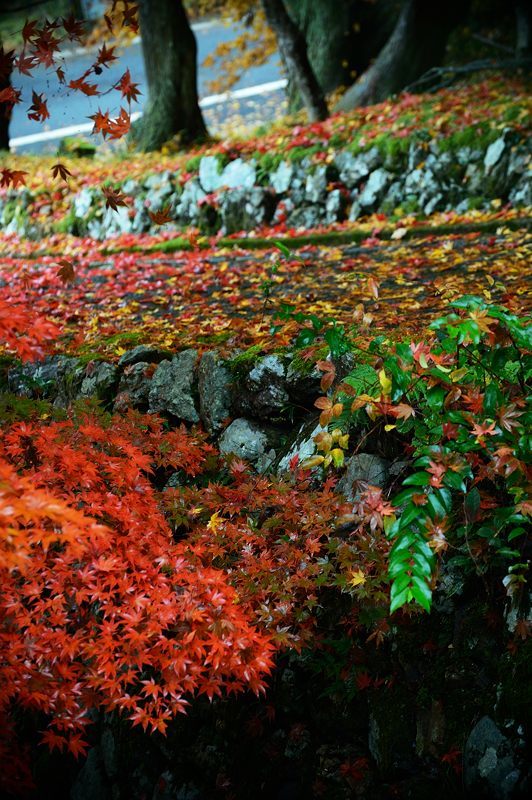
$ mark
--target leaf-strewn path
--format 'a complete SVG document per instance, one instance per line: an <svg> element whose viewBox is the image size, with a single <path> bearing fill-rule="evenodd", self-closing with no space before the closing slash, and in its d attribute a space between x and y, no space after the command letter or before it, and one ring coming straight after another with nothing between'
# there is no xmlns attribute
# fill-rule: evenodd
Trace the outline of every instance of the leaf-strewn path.
<svg viewBox="0 0 532 800"><path fill-rule="evenodd" d="M350 326L359 302L373 317L371 332L413 334L420 331L442 310L444 299L466 293L491 296L516 309L527 308L526 260L530 253L532 236L524 226L517 231L502 227L493 233L480 232L426 236L413 240L380 241L371 237L359 244L309 245L286 257L275 248L266 250L214 249L172 253L156 252L145 253L125 252L105 256L94 252L78 257L74 282L63 286L58 276L58 259L50 256L39 259L38 263L24 258L0 258L0 270L4 278L2 291L9 294L11 301L28 299L35 311L51 317L61 324L64 334L56 349L117 356L132 343L149 342L170 348L222 346L228 350L259 344L267 350L287 343L295 331L291 324L273 337L270 332L273 315L282 301L293 304L299 311Z"/></svg>

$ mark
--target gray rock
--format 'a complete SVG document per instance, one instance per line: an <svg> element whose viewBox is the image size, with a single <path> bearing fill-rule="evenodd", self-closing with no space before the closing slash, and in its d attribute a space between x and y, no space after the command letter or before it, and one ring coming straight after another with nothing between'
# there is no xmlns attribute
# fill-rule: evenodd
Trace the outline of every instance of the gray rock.
<svg viewBox="0 0 532 800"><path fill-rule="evenodd" d="M251 189L254 186L256 178L256 167L254 161L246 162L242 158L237 158L227 164L222 173L221 178L221 186L234 189L239 188Z"/></svg>
<svg viewBox="0 0 532 800"><path fill-rule="evenodd" d="M202 354L198 370L198 384L200 411L200 416L206 430L212 434L221 430L224 422L230 414L231 406L231 375L218 354L213 351Z"/></svg>
<svg viewBox="0 0 532 800"><path fill-rule="evenodd" d="M139 345L124 353L120 358L118 362L119 367L126 367L141 362L154 363L158 363L168 358L169 352L155 346L145 345Z"/></svg>
<svg viewBox="0 0 532 800"><path fill-rule="evenodd" d="M316 450L314 439L315 436L326 429L317 424L317 426L314 421L310 423L304 423L299 430L288 446L285 452L281 454L276 466L276 470L279 475L290 470L290 462L297 455L300 464L305 460L315 454Z"/></svg>
<svg viewBox="0 0 532 800"><path fill-rule="evenodd" d="M374 209L382 198L394 178L389 172L381 167L370 174L369 178L365 186L358 199L361 207L368 211Z"/></svg>
<svg viewBox="0 0 532 800"><path fill-rule="evenodd" d="M65 357L48 357L42 362L29 362L9 368L7 382L9 391L17 395L28 397L40 397L52 398L57 390L58 383L62 376L65 366Z"/></svg>
<svg viewBox="0 0 532 800"><path fill-rule="evenodd" d="M196 410L193 394L194 370L197 354L196 350L186 350L173 357L171 361L165 361L161 362L154 373L149 394L149 412L167 412L182 420L193 423L199 421L199 416Z"/></svg>
<svg viewBox="0 0 532 800"><path fill-rule="evenodd" d="M226 234L245 230L250 230L261 224L267 224L271 219L275 202L269 189L258 187L250 189L235 189L219 194L219 206L223 229Z"/></svg>
<svg viewBox="0 0 532 800"><path fill-rule="evenodd" d="M129 179L124 182L121 189L124 194L131 196L136 196L141 189L141 185L137 180L133 179Z"/></svg>
<svg viewBox="0 0 532 800"><path fill-rule="evenodd" d="M306 207L301 207L296 205L293 211L288 216L287 223L291 226L298 228L304 228L306 229L315 227L326 220L326 212L324 208L318 205L310 205Z"/></svg>
<svg viewBox="0 0 532 800"><path fill-rule="evenodd" d="M222 184L221 179L222 171L217 156L205 156L200 160L199 167L199 181L202 188L206 193L210 193L219 189Z"/></svg>
<svg viewBox="0 0 532 800"><path fill-rule="evenodd" d="M325 199L328 181L327 178L327 166L324 165L320 165L311 173L307 175L305 187L305 198L308 202L315 203L321 202Z"/></svg>
<svg viewBox="0 0 532 800"><path fill-rule="evenodd" d="M176 216L184 222L190 222L196 220L199 215L198 203L205 197L206 193L202 188L196 178L192 178L184 184L183 190L176 205Z"/></svg>
<svg viewBox="0 0 532 800"><path fill-rule="evenodd" d="M111 396L115 388L118 381L118 369L115 365L105 362L93 362L86 367L79 394L83 397L95 397L101 400L108 400Z"/></svg>
<svg viewBox="0 0 532 800"><path fill-rule="evenodd" d="M311 364L309 369L304 366L300 359L294 358L289 362L286 372L286 385L290 395L298 404L313 403L320 393L320 384L322 373L318 370L316 366Z"/></svg>
<svg viewBox="0 0 532 800"><path fill-rule="evenodd" d="M114 405L114 410L122 412L126 411L128 407L139 408L148 408L149 396L151 385L151 374L153 370L153 366L146 362L136 362L125 367L119 383Z"/></svg>
<svg viewBox="0 0 532 800"><path fill-rule="evenodd" d="M515 183L509 194L509 199L513 206L527 206L532 205L532 176L524 175L520 180Z"/></svg>
<svg viewBox="0 0 532 800"><path fill-rule="evenodd" d="M502 733L490 717L484 716L476 725L471 732L465 746L464 755L464 779L465 787L471 794L478 793L478 796L495 800L509 800L513 796L521 778L521 773L516 764L514 753L510 742Z"/></svg>
<svg viewBox="0 0 532 800"><path fill-rule="evenodd" d="M76 779L70 793L71 800L110 800L111 796L111 791L106 779L103 762L101 756L100 748L94 747L88 751L87 758Z"/></svg>
<svg viewBox="0 0 532 800"><path fill-rule="evenodd" d="M65 407L78 395L84 376L84 368L76 358L63 356L53 356L45 359L41 362L29 362L22 365L17 365L9 370L7 379L9 391L19 395L36 398L41 397L51 400L59 407Z"/></svg>
<svg viewBox="0 0 532 800"><path fill-rule="evenodd" d="M360 497L362 484L377 486L382 488L385 484L388 478L390 469L390 463L386 460L372 454L360 453L349 458L346 463L346 470L336 487L337 491L342 494L350 501L357 501Z"/></svg>
<svg viewBox="0 0 532 800"><path fill-rule="evenodd" d="M279 165L276 170L270 173L269 179L272 186L276 193L281 194L286 192L290 185L294 169L292 164L290 162L282 161Z"/></svg>
<svg viewBox="0 0 532 800"><path fill-rule="evenodd" d="M238 395L235 399L235 404L241 413L249 414L260 419L276 419L280 417L284 408L289 400L286 384L286 372L284 362L278 355L268 355L259 359L238 386Z"/></svg>
<svg viewBox="0 0 532 800"><path fill-rule="evenodd" d="M378 148L374 147L369 150L355 155L348 151L341 151L335 156L334 163L338 170L340 180L349 188L355 188L365 178L383 162L380 154Z"/></svg>
<svg viewBox="0 0 532 800"><path fill-rule="evenodd" d="M251 463L260 472L264 472L273 462L275 458L275 451L269 447L268 436L264 429L244 418L237 418L227 427L219 440L218 445L220 452L225 455L233 454Z"/></svg>
<svg viewBox="0 0 532 800"><path fill-rule="evenodd" d="M502 136L489 145L486 151L484 159L484 169L486 174L490 174L496 165L500 160L507 147L507 144L504 136Z"/></svg>
<svg viewBox="0 0 532 800"><path fill-rule="evenodd" d="M83 219L88 213L92 205L94 197L92 190L88 188L84 188L77 194L73 197L73 207L75 216Z"/></svg>
<svg viewBox="0 0 532 800"><path fill-rule="evenodd" d="M344 210L345 212L346 201L344 196L339 189L335 189L328 193L325 207L326 213L326 222L330 224L339 220L345 217Z"/></svg>

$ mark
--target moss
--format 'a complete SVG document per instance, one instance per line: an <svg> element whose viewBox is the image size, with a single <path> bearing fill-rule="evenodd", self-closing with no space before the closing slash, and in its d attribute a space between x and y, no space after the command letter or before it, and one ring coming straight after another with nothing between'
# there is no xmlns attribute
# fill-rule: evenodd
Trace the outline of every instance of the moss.
<svg viewBox="0 0 532 800"><path fill-rule="evenodd" d="M250 347L230 360L228 363L229 368L233 371L238 371L244 367L252 364L260 358L264 353L262 345L257 344Z"/></svg>
<svg viewBox="0 0 532 800"><path fill-rule="evenodd" d="M185 164L185 171L190 173L194 173L199 171L199 166L200 162L204 155L195 155L188 160Z"/></svg>
<svg viewBox="0 0 532 800"><path fill-rule="evenodd" d="M232 335L230 331L223 331L218 333L212 334L200 335L196 337L197 343L208 344L222 344L226 342Z"/></svg>
<svg viewBox="0 0 532 800"><path fill-rule="evenodd" d="M96 152L96 146L91 142L81 137L66 137L61 140L58 150L58 155L80 158L93 158Z"/></svg>
<svg viewBox="0 0 532 800"><path fill-rule="evenodd" d="M465 147L483 150L485 149L500 136L500 131L492 128L489 122L480 122L478 124L466 127L456 131L449 136L442 138L437 141L440 152L455 151Z"/></svg>

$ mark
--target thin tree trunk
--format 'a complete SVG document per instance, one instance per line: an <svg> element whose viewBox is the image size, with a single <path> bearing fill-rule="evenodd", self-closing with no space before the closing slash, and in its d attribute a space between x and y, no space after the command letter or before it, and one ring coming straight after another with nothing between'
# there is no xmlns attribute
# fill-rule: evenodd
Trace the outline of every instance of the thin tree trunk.
<svg viewBox="0 0 532 800"><path fill-rule="evenodd" d="M182 144L207 137L207 131L198 102L197 85L197 48L196 41L181 0L140 0L139 5L142 46L150 97L146 109L138 126L137 141L140 148L146 151L159 149L170 138L180 134Z"/></svg>
<svg viewBox="0 0 532 800"><path fill-rule="evenodd" d="M282 0L261 0L268 23L275 33L280 53L289 77L298 90L309 117L311 121L324 120L328 115L327 104L321 88L309 62L305 40L302 34L290 17Z"/></svg>
<svg viewBox="0 0 532 800"><path fill-rule="evenodd" d="M360 106L379 102L396 93L415 81L429 69L440 64L443 59L449 34L462 18L466 17L471 0L448 0L444 3L433 3L426 0L407 0L402 10L392 34L374 62L354 85L348 89L334 110L347 110Z"/></svg>

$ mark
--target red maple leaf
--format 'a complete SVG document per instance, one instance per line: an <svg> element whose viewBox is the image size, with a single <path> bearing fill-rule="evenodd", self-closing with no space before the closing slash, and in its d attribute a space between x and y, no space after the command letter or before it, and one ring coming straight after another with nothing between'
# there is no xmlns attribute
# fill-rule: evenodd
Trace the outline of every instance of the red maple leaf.
<svg viewBox="0 0 532 800"><path fill-rule="evenodd" d="M126 196L119 191L120 190L115 190L110 187L105 187L105 185L102 189L102 194L104 195L106 202L105 201L106 208L111 208L116 211L119 206L125 206L129 205Z"/></svg>
<svg viewBox="0 0 532 800"><path fill-rule="evenodd" d="M59 176L61 179L66 180L68 176L72 176L72 174L64 164L58 163L51 167L51 170L53 178L57 178Z"/></svg>
<svg viewBox="0 0 532 800"><path fill-rule="evenodd" d="M137 88L139 84L131 82L131 77L129 69L127 69L120 79L116 87L129 102L133 101L136 102L138 95L142 94Z"/></svg>
<svg viewBox="0 0 532 800"><path fill-rule="evenodd" d="M98 88L96 84L91 84L84 80L84 76L83 76L75 80L71 80L68 85L72 90L80 91L87 96L94 96L99 94Z"/></svg>
<svg viewBox="0 0 532 800"><path fill-rule="evenodd" d="M46 101L43 97L43 94L37 94L33 89L32 96L32 104L28 110L28 118L39 122L43 122L50 117Z"/></svg>
<svg viewBox="0 0 532 800"><path fill-rule="evenodd" d="M148 211L148 215L154 224L162 225L168 222L172 221L172 217L170 213L170 206L168 205L159 211L155 212Z"/></svg>

